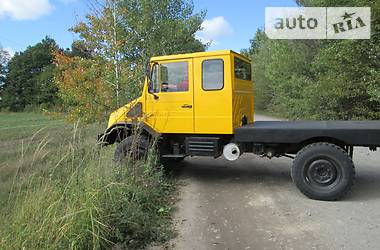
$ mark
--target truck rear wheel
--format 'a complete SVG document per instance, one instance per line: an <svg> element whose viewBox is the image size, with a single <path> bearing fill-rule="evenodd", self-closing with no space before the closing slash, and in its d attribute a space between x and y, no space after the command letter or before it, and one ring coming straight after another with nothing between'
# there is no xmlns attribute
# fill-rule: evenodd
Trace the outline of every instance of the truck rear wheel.
<svg viewBox="0 0 380 250"><path fill-rule="evenodd" d="M340 199L348 192L353 184L355 175L354 165L351 158L349 156L343 149L333 144L327 143L314 143L305 147L299 151L293 163L292 170L292 179L300 191L305 195L312 199L331 201Z"/></svg>
<svg viewBox="0 0 380 250"><path fill-rule="evenodd" d="M119 163L128 158L129 157L134 160L139 160L143 159L147 156L149 148L149 139L142 135L131 135L133 136L129 136L119 143L116 148L114 155L114 158L115 162Z"/></svg>

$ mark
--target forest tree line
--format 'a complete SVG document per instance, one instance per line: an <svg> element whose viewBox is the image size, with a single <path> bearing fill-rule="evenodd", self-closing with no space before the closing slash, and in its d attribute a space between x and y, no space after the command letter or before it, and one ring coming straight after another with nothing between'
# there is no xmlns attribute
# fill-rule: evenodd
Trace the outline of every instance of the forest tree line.
<svg viewBox="0 0 380 250"><path fill-rule="evenodd" d="M109 112L135 98L140 94L143 82L145 66L151 56L191 52L205 51L208 46L197 39L195 33L200 30L206 12L195 13L193 2L185 0L108 0L101 4L95 2L85 20L72 27L71 31L79 36L69 49L61 49L54 40L47 37L37 44L29 47L24 51L16 53L11 59L4 50L0 50L0 106L2 110L19 111L32 108L51 109L62 113L72 120L80 118L85 122L102 121L108 116ZM252 59L255 97L255 109L270 112L294 119L380 119L380 2L373 0L298 0L296 4L307 7L328 6L371 6L372 35L370 40L270 40L262 30L258 30L251 41L251 46L241 52Z"/></svg>
<svg viewBox="0 0 380 250"><path fill-rule="evenodd" d="M243 50L243 53L252 58L253 66L253 74L255 89L255 109L267 111L292 119L380 119L380 1L372 0L297 0L298 5L309 7L318 7L323 6L342 7L346 6L371 7L371 40L270 40L261 29L257 31L249 49Z"/></svg>
<svg viewBox="0 0 380 250"><path fill-rule="evenodd" d="M80 119L85 122L102 121L108 116L109 112L122 105L139 95L144 81L145 71L145 65L153 55L161 55L203 51L208 47L196 38L195 34L200 28L205 16L205 12L195 12L193 2L185 0L108 0L103 2L93 1L89 13L83 21L77 24L69 30L79 37L68 50L60 48L52 38L47 37L37 44L29 47L24 52L17 52L10 60L3 49L1 62L0 103L2 110L15 111L22 111L26 109L42 108L47 110L51 108L64 114L71 120Z"/></svg>

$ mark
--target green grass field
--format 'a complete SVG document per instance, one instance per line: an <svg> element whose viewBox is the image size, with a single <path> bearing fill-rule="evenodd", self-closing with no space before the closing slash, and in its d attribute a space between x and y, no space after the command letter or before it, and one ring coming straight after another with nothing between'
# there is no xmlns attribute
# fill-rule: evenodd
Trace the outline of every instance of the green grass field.
<svg viewBox="0 0 380 250"><path fill-rule="evenodd" d="M4 202L6 202L9 192L13 185L13 178L18 170L23 170L22 178L27 178L29 174L35 174L34 169L32 170L23 167L31 161L35 161L48 151L54 149L59 144L61 139L66 137L70 134L71 126L67 124L62 120L55 120L37 113L0 113L0 206L4 206ZM46 138L49 137L49 143L48 147L44 147L43 152L39 152L39 156L34 156L34 150L36 147L36 142L41 142L43 138Z"/></svg>
<svg viewBox="0 0 380 250"><path fill-rule="evenodd" d="M66 123L63 119L52 119L37 113L0 113L0 222L0 249L93 249L110 248L116 244L126 248L140 248L149 242L166 240L170 235L170 215L171 207L169 201L173 186L167 177L153 167L155 159L154 154L145 162L128 162L122 166L116 165L112 160L114 147L110 146L102 149L96 146L96 135L105 127L101 125L90 125L81 127Z"/></svg>

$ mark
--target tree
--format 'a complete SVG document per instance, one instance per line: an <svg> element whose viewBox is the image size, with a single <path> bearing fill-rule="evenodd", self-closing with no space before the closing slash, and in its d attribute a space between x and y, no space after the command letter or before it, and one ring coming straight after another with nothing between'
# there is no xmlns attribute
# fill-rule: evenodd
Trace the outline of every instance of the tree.
<svg viewBox="0 0 380 250"><path fill-rule="evenodd" d="M54 67L52 51L58 49L58 47L53 39L47 37L39 43L33 46L28 47L24 52L16 53L9 63L8 68L7 80L4 86L3 97L3 106L8 108L12 111L21 111L28 105L37 106L44 103L49 104L54 103L57 90L56 86L52 81Z"/></svg>
<svg viewBox="0 0 380 250"><path fill-rule="evenodd" d="M3 89L5 84L7 72L8 63L10 59L10 56L8 52L0 47L0 109L2 105L2 97Z"/></svg>
<svg viewBox="0 0 380 250"><path fill-rule="evenodd" d="M61 72L58 73L57 82L62 99L66 110L86 110L87 103L78 100L73 103L69 94L79 90L74 88L81 83L73 84L64 77L66 68L72 70L80 64L84 74L88 71L100 70L103 74L97 74L100 80L99 84L105 85L100 89L112 90L108 96L108 100L105 104L97 103L103 107L87 111L86 121L101 120L112 110L138 96L141 92L146 64L152 56L156 55L200 51L204 51L206 47L201 42L195 38L195 33L199 30L204 17L204 12L193 14L194 5L190 2L185 0L165 0L161 1L147 0L106 0L103 5L94 3L92 13L86 17L85 21L79 23L70 30L80 35L79 43L87 51L91 51L91 58L74 56L70 61L68 57L64 59L62 53L57 59L57 63ZM90 62L97 65L98 69L87 68ZM81 94L94 95L92 90ZM71 117L75 117L76 111L71 113ZM83 100L90 100L90 98L83 98ZM80 97L76 93L74 96Z"/></svg>
<svg viewBox="0 0 380 250"><path fill-rule="evenodd" d="M255 96L255 105L258 110L268 110L297 119L308 117L310 107L307 105L309 101L308 91L314 79L311 73L311 67L312 59L318 50L318 42L312 41L270 40L263 31L258 30L254 39L251 40L251 46L248 52L252 58L253 75Z"/></svg>
<svg viewBox="0 0 380 250"><path fill-rule="evenodd" d="M259 29L256 33L254 39L251 40L251 48L241 51L248 57L254 57L254 60L252 62L252 67L254 86L255 104L255 108L259 110L267 110L271 108L273 104L274 100L274 92L272 84L269 84L269 79L265 75L265 69L266 65L263 60L267 61L270 57L269 40L266 36L264 31Z"/></svg>
<svg viewBox="0 0 380 250"><path fill-rule="evenodd" d="M285 116L297 119L380 119L380 62L379 58L380 52L380 5L378 1L364 0L357 1L349 0L297 0L298 4L306 7L325 6L372 6L372 35L370 40L272 40L267 38L263 32L259 31L251 42L251 46L248 52L252 58L255 86L257 107L261 109L279 112Z"/></svg>
<svg viewBox="0 0 380 250"><path fill-rule="evenodd" d="M94 52L87 48L83 41L77 40L78 41L74 41L71 46L71 50L67 50L67 55L71 56L72 57L78 57L88 59L92 58L93 53Z"/></svg>
<svg viewBox="0 0 380 250"><path fill-rule="evenodd" d="M56 51L55 58L57 66L55 78L55 82L59 90L59 96L63 101L67 115L67 119L70 121L75 121L81 118L81 122L88 123L95 121L104 121L104 115L113 105L113 101L111 97L113 94L113 90L111 86L102 82L106 76L106 65L104 61L100 62L94 59L87 59L74 56L69 56L64 53Z"/></svg>

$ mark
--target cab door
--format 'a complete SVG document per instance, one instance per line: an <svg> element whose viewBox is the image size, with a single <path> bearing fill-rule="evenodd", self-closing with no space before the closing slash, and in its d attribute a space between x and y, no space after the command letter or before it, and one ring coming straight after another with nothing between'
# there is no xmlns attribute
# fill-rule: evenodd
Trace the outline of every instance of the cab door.
<svg viewBox="0 0 380 250"><path fill-rule="evenodd" d="M230 55L222 55L218 56L212 56L196 58L194 60L195 77L194 96L194 100L196 105L195 110L195 133L204 134L232 134L232 100L231 90L230 59Z"/></svg>
<svg viewBox="0 0 380 250"><path fill-rule="evenodd" d="M146 93L146 112L148 125L155 129L155 131L162 133L194 133L194 112L193 89L193 68L192 59L185 59L181 60L171 60L159 62L153 66L152 75L152 86L151 93Z"/></svg>

